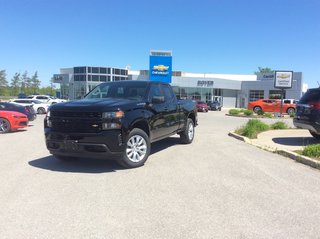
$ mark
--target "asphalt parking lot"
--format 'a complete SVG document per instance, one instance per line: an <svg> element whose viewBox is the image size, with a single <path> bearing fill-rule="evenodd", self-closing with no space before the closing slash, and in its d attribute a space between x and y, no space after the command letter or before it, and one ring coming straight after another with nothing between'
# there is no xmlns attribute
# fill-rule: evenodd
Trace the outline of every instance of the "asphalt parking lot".
<svg viewBox="0 0 320 239"><path fill-rule="evenodd" d="M115 163L110 161L84 159L68 162L61 162L50 156L45 146L42 126L44 115L39 115L26 131L0 135L0 178L1 182L0 203L0 238L318 238L320 234L319 220L320 210L320 171L298 163L282 156L265 151L228 136L228 132L245 123L247 119L229 117L223 112L199 113L199 124L193 145L181 145L177 136L153 144L151 154L145 166L136 169L124 170Z"/></svg>

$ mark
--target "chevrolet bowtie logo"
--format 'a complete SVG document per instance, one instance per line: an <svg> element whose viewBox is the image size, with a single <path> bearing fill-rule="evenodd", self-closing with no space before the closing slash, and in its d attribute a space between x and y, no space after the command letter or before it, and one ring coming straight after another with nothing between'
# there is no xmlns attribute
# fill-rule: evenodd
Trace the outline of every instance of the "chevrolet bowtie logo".
<svg viewBox="0 0 320 239"><path fill-rule="evenodd" d="M283 79L289 78L291 76L288 74L280 74L276 77Z"/></svg>
<svg viewBox="0 0 320 239"><path fill-rule="evenodd" d="M153 66L153 70L163 71L168 70L169 66L159 65L155 66Z"/></svg>

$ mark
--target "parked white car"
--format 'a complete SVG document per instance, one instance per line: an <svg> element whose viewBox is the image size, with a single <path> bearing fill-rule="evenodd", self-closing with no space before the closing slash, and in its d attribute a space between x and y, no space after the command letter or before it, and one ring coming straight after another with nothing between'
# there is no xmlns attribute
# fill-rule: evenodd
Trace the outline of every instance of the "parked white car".
<svg viewBox="0 0 320 239"><path fill-rule="evenodd" d="M24 106L30 105L34 108L35 112L39 114L43 114L47 113L48 107L49 109L50 104L41 102L42 101L31 99L15 99L10 101Z"/></svg>
<svg viewBox="0 0 320 239"><path fill-rule="evenodd" d="M283 103L286 104L297 104L298 102L298 100L292 99L283 99Z"/></svg>
<svg viewBox="0 0 320 239"><path fill-rule="evenodd" d="M56 97L45 95L31 95L27 97L29 99L38 100L44 103L52 104L56 103L65 102L66 100L56 98Z"/></svg>

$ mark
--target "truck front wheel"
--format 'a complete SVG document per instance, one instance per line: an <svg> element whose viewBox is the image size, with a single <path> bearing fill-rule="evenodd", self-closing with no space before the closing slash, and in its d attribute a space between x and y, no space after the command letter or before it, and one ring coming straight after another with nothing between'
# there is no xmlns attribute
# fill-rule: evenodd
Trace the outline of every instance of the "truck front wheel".
<svg viewBox="0 0 320 239"><path fill-rule="evenodd" d="M150 140L147 134L142 130L138 128L134 128L130 133L127 140L126 145L125 151L122 158L119 161L120 164L126 168L133 168L143 166L150 153L151 143L150 145Z"/></svg>
<svg viewBox="0 0 320 239"><path fill-rule="evenodd" d="M194 124L192 119L188 118L186 127L180 134L180 139L182 143L187 144L193 143L192 142L194 138L195 129L194 128Z"/></svg>

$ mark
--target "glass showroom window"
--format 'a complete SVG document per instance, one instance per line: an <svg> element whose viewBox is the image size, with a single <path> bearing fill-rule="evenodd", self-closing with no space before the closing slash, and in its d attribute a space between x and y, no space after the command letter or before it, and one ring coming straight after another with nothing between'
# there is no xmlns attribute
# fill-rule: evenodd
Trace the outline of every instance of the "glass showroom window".
<svg viewBox="0 0 320 239"><path fill-rule="evenodd" d="M264 91L262 90L250 90L249 95L249 102L258 100L259 99L263 99L264 97Z"/></svg>
<svg viewBox="0 0 320 239"><path fill-rule="evenodd" d="M272 99L281 99L281 90L270 90L269 93L269 98ZM285 92L284 90L284 94L283 98L287 98L285 96Z"/></svg>

